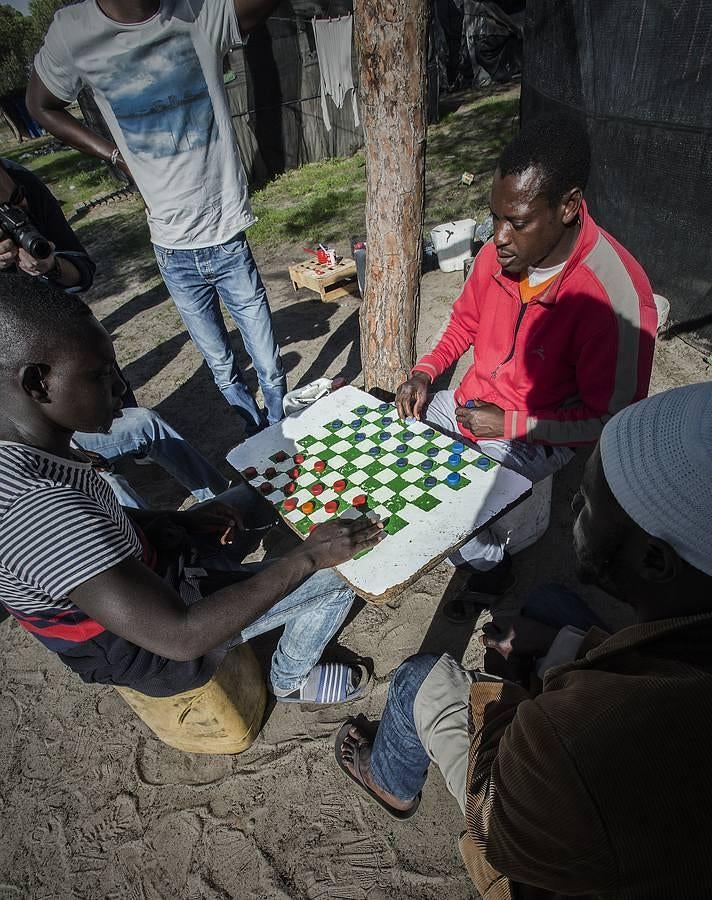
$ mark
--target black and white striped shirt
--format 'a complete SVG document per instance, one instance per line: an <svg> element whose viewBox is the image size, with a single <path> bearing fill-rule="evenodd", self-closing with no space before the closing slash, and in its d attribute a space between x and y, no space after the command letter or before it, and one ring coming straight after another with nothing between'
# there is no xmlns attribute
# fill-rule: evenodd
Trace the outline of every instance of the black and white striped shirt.
<svg viewBox="0 0 712 900"><path fill-rule="evenodd" d="M70 601L69 596L78 586L130 557L142 558L142 543L108 484L92 470L91 464L57 457L23 444L0 442L0 600L17 621L53 651L61 652L104 631L103 626L91 619Z"/></svg>

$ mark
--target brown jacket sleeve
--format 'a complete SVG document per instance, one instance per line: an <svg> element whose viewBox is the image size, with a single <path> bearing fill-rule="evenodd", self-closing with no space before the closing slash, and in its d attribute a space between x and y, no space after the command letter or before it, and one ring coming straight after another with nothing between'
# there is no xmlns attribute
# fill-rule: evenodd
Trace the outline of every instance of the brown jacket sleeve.
<svg viewBox="0 0 712 900"><path fill-rule="evenodd" d="M474 683L470 694L473 735L468 770L468 792L466 808L467 835L465 861L480 893L486 898L507 898L504 880L566 894L607 889L615 882L615 863L602 821L561 735L553 728L546 709L551 705L571 705L570 692L551 691L532 700L517 686L503 681L502 685ZM558 708L555 720L560 721L564 710ZM521 895L517 889L511 896Z"/></svg>

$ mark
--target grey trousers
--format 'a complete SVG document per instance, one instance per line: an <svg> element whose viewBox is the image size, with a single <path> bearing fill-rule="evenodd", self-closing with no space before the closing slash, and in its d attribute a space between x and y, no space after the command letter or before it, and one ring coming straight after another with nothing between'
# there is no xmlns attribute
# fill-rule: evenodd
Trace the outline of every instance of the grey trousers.
<svg viewBox="0 0 712 900"><path fill-rule="evenodd" d="M507 468L520 474L534 482L540 481L559 470L573 458L574 453L570 448L499 439L489 439L481 440L475 444L466 440L459 430L455 415L456 405L453 391L439 391L431 397L422 417L429 423L459 440L469 444ZM492 568L502 560L507 545L516 543L516 535L495 526L482 531L457 551L450 559L454 565L468 564L481 572Z"/></svg>
<svg viewBox="0 0 712 900"><path fill-rule="evenodd" d="M438 765L449 791L457 801L464 815L465 811L467 771L471 739L468 729L468 710L471 685L475 681L501 681L496 677L485 673L466 670L448 653L442 655L423 682L415 698L413 706L413 716L418 737L430 759Z"/></svg>

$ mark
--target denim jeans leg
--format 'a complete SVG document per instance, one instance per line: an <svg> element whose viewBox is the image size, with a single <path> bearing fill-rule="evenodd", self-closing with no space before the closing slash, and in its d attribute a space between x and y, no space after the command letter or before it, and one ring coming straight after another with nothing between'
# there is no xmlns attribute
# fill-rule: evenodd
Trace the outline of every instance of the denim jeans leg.
<svg viewBox="0 0 712 900"><path fill-rule="evenodd" d="M343 623L354 600L354 593L333 570L327 569L318 572L306 580L228 642L227 648L246 642L259 635L285 626L272 659L270 680L273 687L284 692L295 691L303 685L312 669L319 661L325 647ZM221 565L216 565L216 561L201 557L200 563L209 569L226 568L230 563L230 553L222 554ZM254 574L274 563L240 565L236 559L234 568L242 573L250 572Z"/></svg>
<svg viewBox="0 0 712 900"><path fill-rule="evenodd" d="M100 471L98 474L107 482L113 491L121 506L131 509L148 509L149 507L141 496L137 493L123 476L115 473Z"/></svg>
<svg viewBox="0 0 712 900"><path fill-rule="evenodd" d="M390 683L387 701L373 745L371 759L371 773L377 784L401 800L407 801L417 796L425 781L430 760L418 736L413 716L413 708L416 696L426 678L440 658L436 655L422 654L410 657L399 666Z"/></svg>
<svg viewBox="0 0 712 900"><path fill-rule="evenodd" d="M245 236L241 233L228 243L212 248L215 287L241 333L245 347L252 360L264 398L269 423L273 424L284 418L283 401L286 390L286 377L274 332L271 312L265 288Z"/></svg>
<svg viewBox="0 0 712 900"><path fill-rule="evenodd" d="M228 482L214 467L177 432L154 411L141 407L125 409L121 417L114 420L109 434L94 434L77 433L75 437L78 444L86 450L93 451L112 461L127 455L145 456L159 465L201 501L211 499L228 488Z"/></svg>
<svg viewBox="0 0 712 900"><path fill-rule="evenodd" d="M199 265L199 261L209 260L210 248L201 251L171 250L154 245L154 251L162 277L194 343L203 356L211 371L216 384L228 403L232 405L250 427L259 426L262 420L257 404L246 386L235 357L220 306L218 294L214 285Z"/></svg>

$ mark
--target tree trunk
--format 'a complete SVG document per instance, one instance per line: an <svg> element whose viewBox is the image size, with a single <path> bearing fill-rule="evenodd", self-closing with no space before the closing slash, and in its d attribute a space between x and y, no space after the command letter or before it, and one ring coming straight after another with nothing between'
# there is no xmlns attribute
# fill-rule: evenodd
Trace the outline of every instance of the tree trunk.
<svg viewBox="0 0 712 900"><path fill-rule="evenodd" d="M428 0L354 0L362 118L364 127L367 181L366 223L367 245L366 288L360 316L362 361L366 389L379 388L392 391L407 377L415 358L415 342L419 310L423 220L426 123L426 64Z"/></svg>

